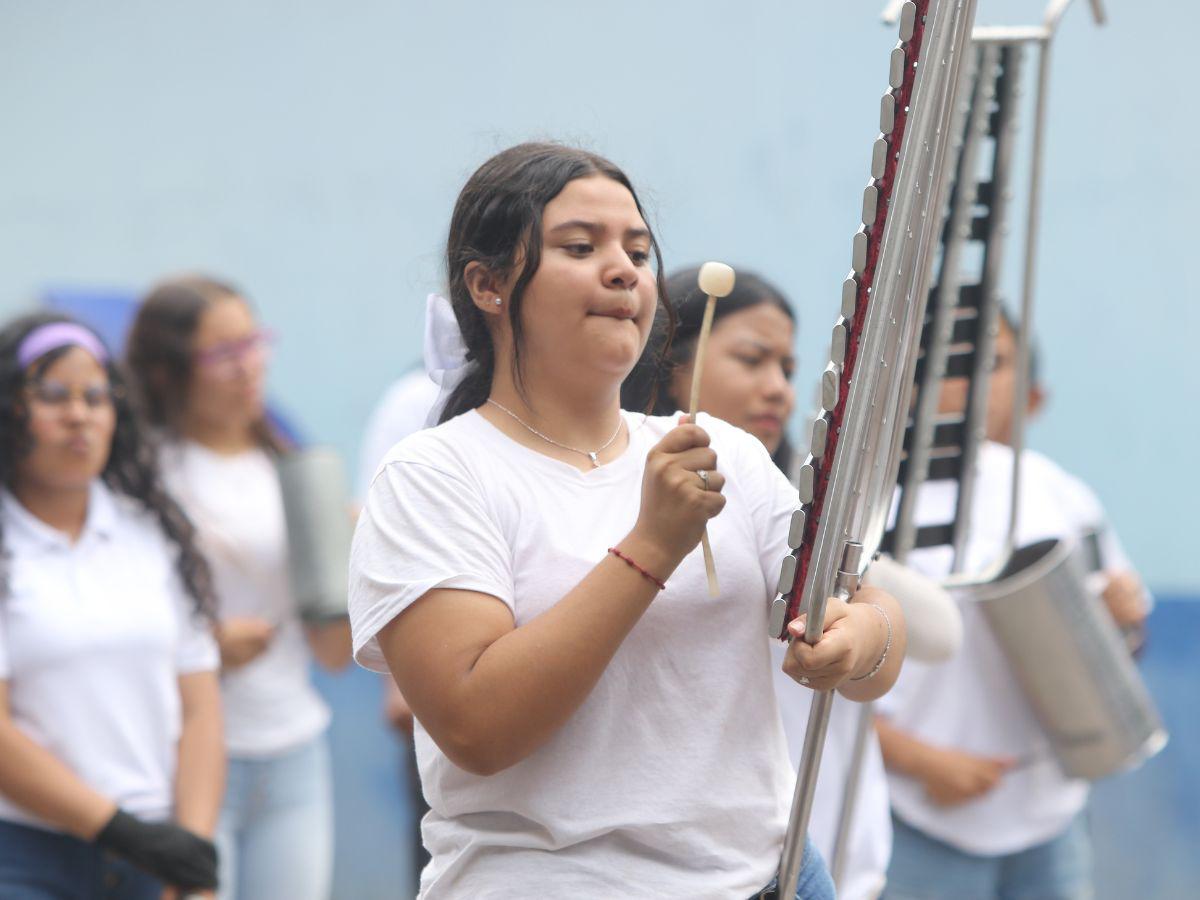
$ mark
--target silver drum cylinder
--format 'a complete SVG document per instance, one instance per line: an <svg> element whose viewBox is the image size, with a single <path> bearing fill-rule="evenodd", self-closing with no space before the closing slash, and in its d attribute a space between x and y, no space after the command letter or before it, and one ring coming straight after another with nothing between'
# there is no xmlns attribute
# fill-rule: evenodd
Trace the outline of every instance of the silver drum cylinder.
<svg viewBox="0 0 1200 900"><path fill-rule="evenodd" d="M997 580L978 589L975 596L1067 775L1095 780L1136 766L1161 750L1169 738L1160 717L1117 628L1102 601L1087 587L1086 552L1080 541L1046 540L1017 550Z"/></svg>
<svg viewBox="0 0 1200 900"><path fill-rule="evenodd" d="M349 494L342 460L333 450L318 447L294 451L279 458L277 466L283 496L288 538L289 573L301 616L308 621L326 621L345 616L347 611L349 553L352 536Z"/></svg>

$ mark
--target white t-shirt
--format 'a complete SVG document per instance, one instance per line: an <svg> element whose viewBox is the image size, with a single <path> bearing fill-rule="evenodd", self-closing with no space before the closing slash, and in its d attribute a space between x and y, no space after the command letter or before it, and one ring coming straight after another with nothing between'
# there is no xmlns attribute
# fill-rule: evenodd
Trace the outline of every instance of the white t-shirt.
<svg viewBox="0 0 1200 900"><path fill-rule="evenodd" d="M1088 783L1065 777L1042 731L980 609L968 597L958 595L964 630L962 650L954 659L938 665L907 661L895 688L877 704L896 727L929 744L986 756L1013 757L1019 762L991 792L966 803L947 808L931 803L919 781L890 772L893 811L904 821L932 837L972 854L1005 855L1043 843L1061 833L1086 804ZM1087 487L1036 451L1024 451L1016 545L1023 546L1047 538L1077 536L1106 522L1101 504ZM989 442L982 447L965 571L979 571L1000 553L1009 518L1012 450L1004 445ZM952 516L956 490L952 482L931 482L923 488L916 518L920 524L947 522ZM948 547L914 551L905 562L913 568L935 577L948 573L952 556ZM1107 567L1128 568L1128 562L1110 529L1104 530L1102 553Z"/></svg>
<svg viewBox="0 0 1200 900"><path fill-rule="evenodd" d="M838 886L839 900L875 900L883 890L892 847L892 830L887 778L877 737L871 727L861 771L858 793L849 833L844 874ZM831 868L838 823L862 705L835 695L823 750L809 826L809 834ZM798 684L781 670L787 644L773 641L776 692L793 767L798 769L812 703L812 691Z"/></svg>
<svg viewBox="0 0 1200 900"><path fill-rule="evenodd" d="M788 760L772 682L767 616L797 496L757 439L727 424L700 414L727 479L727 506L708 524L722 596L709 598L700 548L688 555L625 640L588 698L556 734L529 757L493 776L481 777L459 769L440 751L417 721L416 741L424 791L432 809L423 822L423 838L434 859L422 875L422 897L742 898L763 887L777 870L794 776ZM615 462L584 472L519 445L473 411L405 439L393 449L372 484L357 528L351 562L350 609L357 660L380 672L386 667L376 637L379 629L433 588L458 588L492 595L509 606L519 627L548 609L573 588L636 523L646 454L677 421L625 413L631 444Z"/></svg>
<svg viewBox="0 0 1200 900"><path fill-rule="evenodd" d="M154 515L128 497L114 494L98 480L91 485L85 526L76 542L35 517L10 494L0 488L0 516L9 557L9 596L0 598L0 679L6 680L13 724L92 787L127 811L144 819L163 820L171 817L178 742L182 724L178 676L217 669L218 655L206 622L193 616L193 600L186 594L175 569L177 551L162 532ZM0 794L0 819L49 829L54 828Z"/></svg>
<svg viewBox="0 0 1200 900"><path fill-rule="evenodd" d="M162 461L166 484L196 525L199 544L212 566L219 617L262 617L278 627L266 650L247 664L221 672L226 751L234 758L258 758L277 755L311 740L326 729L331 715L309 679L310 655L288 577L286 527L280 485L273 462L264 451L254 450L231 456L220 455L191 441L165 446Z"/></svg>
<svg viewBox="0 0 1200 900"><path fill-rule="evenodd" d="M424 428L428 414L439 396L439 386L432 381L423 368L404 375L390 385L372 412L363 436L356 487L356 496L362 499L386 454L398 441Z"/></svg>

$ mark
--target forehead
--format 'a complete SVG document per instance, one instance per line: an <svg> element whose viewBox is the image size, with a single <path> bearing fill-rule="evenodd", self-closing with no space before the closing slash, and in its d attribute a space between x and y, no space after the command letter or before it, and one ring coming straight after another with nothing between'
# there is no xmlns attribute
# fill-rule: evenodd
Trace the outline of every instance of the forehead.
<svg viewBox="0 0 1200 900"><path fill-rule="evenodd" d="M569 182L557 196L547 204L543 213L544 231L573 220L590 221L614 230L643 229L647 227L638 210L632 193L621 184L603 175L592 175Z"/></svg>
<svg viewBox="0 0 1200 900"><path fill-rule="evenodd" d="M107 370L90 353L79 347L72 347L42 371L40 376L41 380L52 380L66 383L84 381L107 380Z"/></svg>
<svg viewBox="0 0 1200 900"><path fill-rule="evenodd" d="M215 300L202 313L197 324L195 339L201 345L242 337L255 329L255 320L248 306L241 298L229 297Z"/></svg>
<svg viewBox="0 0 1200 900"><path fill-rule="evenodd" d="M791 319L774 304L763 302L747 307L722 317L713 326L713 340L719 338L729 342L744 340L752 341L784 355L791 354L794 334L794 325Z"/></svg>

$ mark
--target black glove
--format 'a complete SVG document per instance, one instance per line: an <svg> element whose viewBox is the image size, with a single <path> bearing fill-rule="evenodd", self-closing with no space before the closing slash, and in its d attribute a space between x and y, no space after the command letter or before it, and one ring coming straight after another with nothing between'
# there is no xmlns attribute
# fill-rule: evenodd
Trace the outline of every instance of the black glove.
<svg viewBox="0 0 1200 900"><path fill-rule="evenodd" d="M217 853L214 843L176 824L168 822L145 822L119 809L95 838L95 844L121 857L171 886L187 889L214 890L217 886Z"/></svg>

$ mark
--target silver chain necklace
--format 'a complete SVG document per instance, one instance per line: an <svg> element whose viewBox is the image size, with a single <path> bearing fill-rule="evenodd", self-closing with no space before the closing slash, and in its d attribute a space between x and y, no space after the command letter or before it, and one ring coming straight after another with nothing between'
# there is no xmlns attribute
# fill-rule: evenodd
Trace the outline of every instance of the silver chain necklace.
<svg viewBox="0 0 1200 900"><path fill-rule="evenodd" d="M492 398L488 398L487 403L494 405L508 415L534 435L551 444L560 448L587 456L594 467L599 468L598 455L612 445L620 433L624 420L620 416L617 427L609 439L601 446L593 451L584 450L563 444L549 437L531 426L513 412Z"/></svg>

